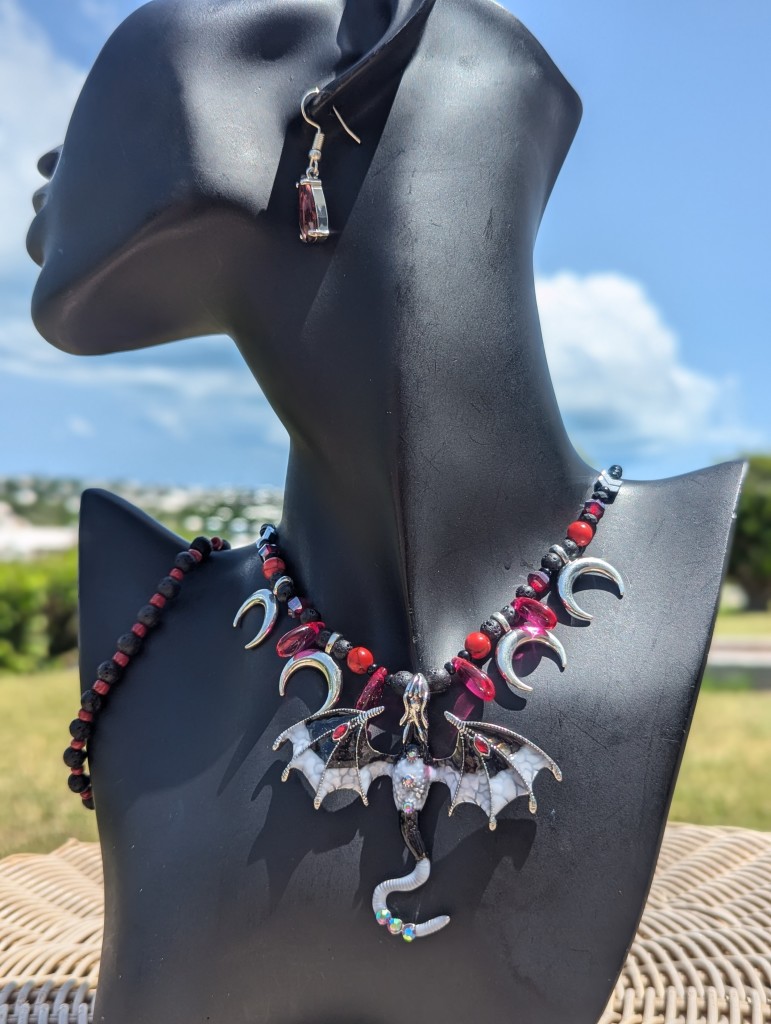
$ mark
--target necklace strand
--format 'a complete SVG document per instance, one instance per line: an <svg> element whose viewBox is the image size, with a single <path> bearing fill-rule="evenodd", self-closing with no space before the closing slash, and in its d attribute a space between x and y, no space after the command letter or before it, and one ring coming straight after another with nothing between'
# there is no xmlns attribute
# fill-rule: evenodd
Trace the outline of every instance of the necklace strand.
<svg viewBox="0 0 771 1024"><path fill-rule="evenodd" d="M541 559L540 568L528 574L526 583L517 588L514 600L485 620L478 629L467 634L462 649L442 667L425 673L432 694L448 690L455 678L485 702L495 698L495 685L479 665L488 659L501 638L517 628L525 634L521 639L548 642L559 654L562 646L550 634L558 622L553 610L541 602L566 566L583 555L608 507L621 486L622 467L615 465L600 474L576 519L567 527L565 540L551 546ZM231 544L219 538L199 537L176 556L173 568L160 580L148 603L140 609L130 630L118 638L114 655L98 666L96 682L81 695L81 708L70 726L71 741L62 758L70 771L68 782L70 790L80 796L85 809L95 809L90 777L84 769L95 724L108 696L132 661L141 651L149 632L159 624L169 604L178 596L187 573L209 559L212 553L229 549ZM406 670L391 674L386 667L377 664L370 649L353 644L340 634L326 628L320 614L307 599L299 598L278 544L278 532L273 524L264 524L256 545L262 562L262 572L277 602L286 603L288 615L300 623L279 639L276 653L297 663L299 655L311 648L320 649L356 674L369 676L354 707L361 712L377 704L387 684L403 696L415 674ZM529 692L529 687L497 661L509 687ZM563 602L573 614L580 611L560 593ZM597 558L594 571L607 575Z"/></svg>

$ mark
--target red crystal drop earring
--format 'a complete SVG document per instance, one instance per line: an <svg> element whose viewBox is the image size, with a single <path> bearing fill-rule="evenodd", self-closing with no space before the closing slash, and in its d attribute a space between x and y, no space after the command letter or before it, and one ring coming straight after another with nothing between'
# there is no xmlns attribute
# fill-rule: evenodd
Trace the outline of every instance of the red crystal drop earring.
<svg viewBox="0 0 771 1024"><path fill-rule="evenodd" d="M308 156L309 162L304 174L296 184L298 191L298 207L300 234L301 241L305 243L314 243L326 241L330 234L328 212L322 184L319 174L319 164L325 137L319 124L311 119L306 112L306 105L309 99L320 92L319 87L314 87L303 96L301 103L301 112L304 119L316 131ZM362 141L353 133L344 121L336 107L333 106L333 110L345 131L358 145Z"/></svg>

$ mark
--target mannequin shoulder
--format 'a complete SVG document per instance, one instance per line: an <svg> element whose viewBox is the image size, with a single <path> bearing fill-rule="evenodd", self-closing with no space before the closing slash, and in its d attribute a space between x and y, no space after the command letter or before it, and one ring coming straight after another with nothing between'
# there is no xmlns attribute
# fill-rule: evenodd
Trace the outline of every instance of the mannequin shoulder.
<svg viewBox="0 0 771 1024"><path fill-rule="evenodd" d="M746 462L739 460L714 465L674 477L647 481L632 481L629 489L638 499L660 499L679 505L683 511L690 508L690 515L709 519L718 524L722 522L729 524L735 517L739 497L746 470Z"/></svg>

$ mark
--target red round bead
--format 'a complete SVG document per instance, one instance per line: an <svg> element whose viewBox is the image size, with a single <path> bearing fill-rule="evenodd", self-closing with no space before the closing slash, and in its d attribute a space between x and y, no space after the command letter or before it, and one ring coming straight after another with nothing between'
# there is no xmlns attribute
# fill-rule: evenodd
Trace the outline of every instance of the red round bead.
<svg viewBox="0 0 771 1024"><path fill-rule="evenodd" d="M487 635L480 631L468 633L464 642L464 647L475 660L480 660L487 657L490 653L492 648L492 644L490 639Z"/></svg>
<svg viewBox="0 0 771 1024"><path fill-rule="evenodd" d="M576 520L569 525L566 532L567 537L580 547L586 547L592 539L595 531L591 524L582 520Z"/></svg>
<svg viewBox="0 0 771 1024"><path fill-rule="evenodd" d="M268 579L276 573L283 573L286 568L286 564L281 558L275 557L269 557L263 564L262 571L265 578Z"/></svg>
<svg viewBox="0 0 771 1024"><path fill-rule="evenodd" d="M355 647L347 654L347 666L354 672L358 674L365 674L367 670L374 662L374 656L366 647Z"/></svg>

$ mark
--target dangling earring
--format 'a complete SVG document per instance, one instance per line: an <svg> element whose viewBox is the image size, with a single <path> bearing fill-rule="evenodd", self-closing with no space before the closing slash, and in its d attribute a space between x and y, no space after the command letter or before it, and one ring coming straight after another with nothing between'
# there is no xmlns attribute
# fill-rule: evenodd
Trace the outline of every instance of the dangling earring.
<svg viewBox="0 0 771 1024"><path fill-rule="evenodd" d="M319 176L319 164L325 136L318 124L309 118L306 112L306 104L310 97L319 93L320 89L316 87L304 95L301 102L301 112L305 121L315 129L315 135L308 155L309 163L305 173L297 183L300 235L300 240L306 243L324 242L330 235L327 207L321 180ZM333 106L333 110L343 128L353 140L360 144L361 140L348 127L343 120L337 108Z"/></svg>

